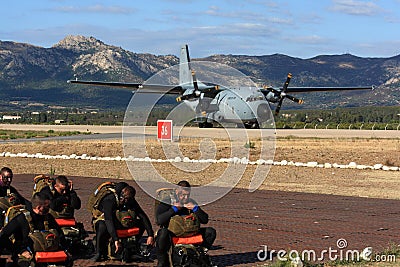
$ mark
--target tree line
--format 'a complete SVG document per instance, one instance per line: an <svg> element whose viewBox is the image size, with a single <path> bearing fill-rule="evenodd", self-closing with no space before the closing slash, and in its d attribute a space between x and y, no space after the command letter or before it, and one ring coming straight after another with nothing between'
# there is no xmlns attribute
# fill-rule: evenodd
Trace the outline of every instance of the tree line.
<svg viewBox="0 0 400 267"><path fill-rule="evenodd" d="M381 129L385 127L391 129L396 129L400 122L400 106L391 106L379 107L371 106L369 107L345 108L340 108L321 110L281 110L280 114L274 118L276 127L279 128L297 128L309 125L308 127L319 127L332 128L336 127L343 128L353 127L354 128L370 128ZM128 120L131 125L139 125L143 124L143 119L147 116L145 111L135 110L132 116L130 112L112 110L98 111L84 111L76 109L69 109L67 110L57 110L34 112L27 111L15 112L0 112L0 120L5 115L19 116L21 119L7 120L2 120L3 123L51 124L62 123L68 124L99 125L121 125ZM161 105L152 109L146 121L146 125L156 125L158 119L166 119L173 108L171 105ZM175 121L186 121L185 114L175 115Z"/></svg>

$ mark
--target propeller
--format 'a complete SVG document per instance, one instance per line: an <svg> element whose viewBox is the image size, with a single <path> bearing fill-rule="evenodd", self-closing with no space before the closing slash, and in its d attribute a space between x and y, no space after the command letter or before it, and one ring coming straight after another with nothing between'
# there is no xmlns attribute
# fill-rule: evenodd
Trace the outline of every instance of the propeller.
<svg viewBox="0 0 400 267"><path fill-rule="evenodd" d="M275 94L279 98L277 106L275 110L275 115L278 115L282 105L284 99L287 98L294 102L301 104L303 103L303 100L302 100L290 95L287 95L286 91L287 93L288 86L292 77L292 73L288 73L287 78L283 86L282 90L277 90L271 87L265 88Z"/></svg>
<svg viewBox="0 0 400 267"><path fill-rule="evenodd" d="M183 100L188 100L201 97L202 92L199 90L198 83L196 78L195 73L196 72L192 71L192 78L193 82L194 90L191 94L187 94L187 95L180 96L176 98L177 102L179 102Z"/></svg>
<svg viewBox="0 0 400 267"><path fill-rule="evenodd" d="M195 91L195 92L198 91L199 91L197 80L195 73L195 71L193 71L191 72L192 76L192 79Z"/></svg>
<svg viewBox="0 0 400 267"><path fill-rule="evenodd" d="M206 97L207 98L214 98L217 93L215 92L220 89L217 85L199 89L198 82L195 74L195 70L190 73L192 74L192 78L194 90L191 94L184 95L176 98L177 101L179 102L183 100L188 100L198 98L199 102L198 107L200 111L204 111L207 107L208 105L207 103L203 103L203 99Z"/></svg>

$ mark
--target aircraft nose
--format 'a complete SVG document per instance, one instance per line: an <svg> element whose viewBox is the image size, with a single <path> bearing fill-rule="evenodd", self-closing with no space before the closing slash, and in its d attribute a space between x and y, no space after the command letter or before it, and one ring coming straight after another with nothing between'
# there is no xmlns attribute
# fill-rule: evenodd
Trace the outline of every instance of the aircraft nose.
<svg viewBox="0 0 400 267"><path fill-rule="evenodd" d="M257 115L259 120L263 121L267 121L269 118L270 112L271 114L268 104L263 103L259 105L257 109Z"/></svg>

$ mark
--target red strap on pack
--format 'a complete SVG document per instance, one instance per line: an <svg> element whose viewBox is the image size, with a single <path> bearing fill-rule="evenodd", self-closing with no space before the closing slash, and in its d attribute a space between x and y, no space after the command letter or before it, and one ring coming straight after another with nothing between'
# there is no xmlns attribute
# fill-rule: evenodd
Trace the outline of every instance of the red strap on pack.
<svg viewBox="0 0 400 267"><path fill-rule="evenodd" d="M50 238L54 238L57 237L53 234L51 233L46 236L46 240Z"/></svg>

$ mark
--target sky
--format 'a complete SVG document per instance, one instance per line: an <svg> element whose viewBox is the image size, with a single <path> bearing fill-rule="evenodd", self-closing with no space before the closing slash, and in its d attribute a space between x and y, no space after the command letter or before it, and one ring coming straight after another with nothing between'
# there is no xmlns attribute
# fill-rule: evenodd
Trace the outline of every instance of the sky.
<svg viewBox="0 0 400 267"><path fill-rule="evenodd" d="M159 55L173 54L178 55L180 45L189 44L191 57L203 57L216 54L269 55L277 53L305 59L320 55L332 55L348 53L362 57L392 57L400 54L400 0L228 0L118 0L36 0L14 0L2 2L0 10L0 40L27 43L47 48L53 46L68 35L77 35L92 36L108 44L117 46L136 53L149 53Z"/></svg>

